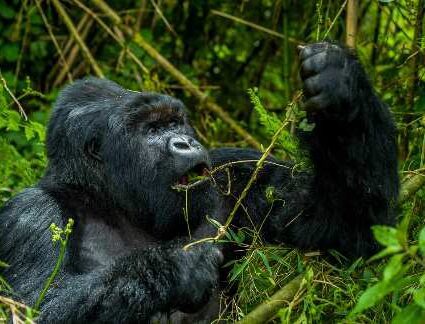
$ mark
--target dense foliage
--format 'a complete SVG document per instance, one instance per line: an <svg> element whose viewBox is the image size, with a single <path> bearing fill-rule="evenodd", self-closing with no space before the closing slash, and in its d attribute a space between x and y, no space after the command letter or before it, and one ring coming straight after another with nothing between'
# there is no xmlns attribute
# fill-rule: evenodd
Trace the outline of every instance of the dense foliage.
<svg viewBox="0 0 425 324"><path fill-rule="evenodd" d="M344 43L346 30L353 15L348 9L349 1L329 1L263 0L259 1L165 0L110 0L106 9L101 5L103 1L82 2L78 1L0 0L0 204L22 189L36 182L42 173L46 162L44 154L44 127L59 87L71 81L90 74L107 77L131 89L141 89L165 92L181 98L187 105L198 136L207 147L228 146L250 146L245 133L266 147L284 120L286 127L280 135L273 152L276 156L296 159L302 167L308 167L308 163L298 149L294 134L298 128L309 129L301 109L296 45L326 39L334 39ZM240 319L298 273L305 276L295 297L276 314L275 320L284 323L336 322L359 323L391 322L396 323L420 323L425 317L425 190L419 190L400 206L400 222L397 228L377 227L373 229L376 238L383 246L382 252L370 260L357 260L351 264L335 252L332 263L317 251L301 252L286 247L266 246L256 239L252 245L245 244L247 235L256 235L248 230L228 233L227 239L236 242L248 252L244 258L227 265L231 268L230 279L238 294L226 300L226 319ZM425 96L424 63L425 37L423 32L425 4L423 0L358 0L356 40L358 54L378 92L391 108L398 126L400 177L409 180L425 171ZM0 317L5 318L11 314L18 317L33 316L30 310L15 302L7 284L0 281L2 291ZM174 74L161 63L158 52L178 69ZM231 124L236 121L246 133L238 132ZM273 187L266 197L273 201ZM216 102L215 106L205 104L210 99ZM223 118L223 110L230 119ZM150 43L154 53L147 48Z"/></svg>

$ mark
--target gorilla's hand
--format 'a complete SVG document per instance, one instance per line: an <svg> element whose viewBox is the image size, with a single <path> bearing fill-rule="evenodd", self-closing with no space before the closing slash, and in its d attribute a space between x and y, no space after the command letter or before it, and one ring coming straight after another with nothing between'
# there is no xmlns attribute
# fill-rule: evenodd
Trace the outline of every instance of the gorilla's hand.
<svg viewBox="0 0 425 324"><path fill-rule="evenodd" d="M370 89L366 76L356 58L350 51L337 45L326 42L322 42L298 47L301 64L301 77L304 83L305 107L309 116L313 118L317 116L323 115L328 118L333 118L351 121L355 116L359 108L356 104L356 99L362 94L358 93L362 89Z"/></svg>
<svg viewBox="0 0 425 324"><path fill-rule="evenodd" d="M176 297L176 307L181 311L188 313L196 312L201 307L207 303L214 289L218 284L218 273L219 267L223 261L223 256L221 251L212 244L208 243L195 245L187 250L179 249L174 250L173 257L178 268L177 275L177 286L175 287Z"/></svg>

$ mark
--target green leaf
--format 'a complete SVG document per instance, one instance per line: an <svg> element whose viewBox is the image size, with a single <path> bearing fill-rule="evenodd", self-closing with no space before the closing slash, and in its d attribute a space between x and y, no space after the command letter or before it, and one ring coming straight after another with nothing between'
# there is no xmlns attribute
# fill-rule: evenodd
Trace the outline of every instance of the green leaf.
<svg viewBox="0 0 425 324"><path fill-rule="evenodd" d="M398 247L402 248L401 247L398 240L397 235L397 229L396 229L392 227L380 225L372 226L372 230L375 238L381 245L389 247L389 246Z"/></svg>
<svg viewBox="0 0 425 324"><path fill-rule="evenodd" d="M425 256L425 227L423 228L422 228L419 234L419 249L422 255Z"/></svg>
<svg viewBox="0 0 425 324"><path fill-rule="evenodd" d="M15 111L11 110L10 109L7 113L7 129L11 131L19 131L21 119L21 117L19 113Z"/></svg>
<svg viewBox="0 0 425 324"><path fill-rule="evenodd" d="M266 200L268 204L272 204L275 199L275 187L272 186L268 186L265 191Z"/></svg>
<svg viewBox="0 0 425 324"><path fill-rule="evenodd" d="M16 15L15 11L10 7L3 2L5 1L0 1L0 16L3 18L9 19L13 19Z"/></svg>
<svg viewBox="0 0 425 324"><path fill-rule="evenodd" d="M389 282L379 282L373 286L368 288L360 297L352 313L353 314L361 313L363 311L375 305L380 301L396 287Z"/></svg>
<svg viewBox="0 0 425 324"><path fill-rule="evenodd" d="M393 256L392 256L390 260L385 267L383 273L383 280L388 282L400 273L403 268L403 265L402 260L404 256L403 254L398 254Z"/></svg>
<svg viewBox="0 0 425 324"><path fill-rule="evenodd" d="M29 140L33 139L35 136L35 134L33 128L26 126L25 125L24 130L26 139Z"/></svg>
<svg viewBox="0 0 425 324"><path fill-rule="evenodd" d="M1 112L7 109L7 103L6 96L5 96L3 84L0 83L0 112Z"/></svg>
<svg viewBox="0 0 425 324"><path fill-rule="evenodd" d="M423 319L425 318L425 311L419 306L415 304L410 304L394 317L392 321L392 324L419 324L423 323Z"/></svg>
<svg viewBox="0 0 425 324"><path fill-rule="evenodd" d="M236 264L232 270L232 275L228 282L230 282L234 281L242 272L248 265L250 260L248 259L247 259L241 264Z"/></svg>
<svg viewBox="0 0 425 324"><path fill-rule="evenodd" d="M263 262L263 263L270 275L272 275L272 270L271 268L268 260L264 253L262 251L258 250L257 252L261 258Z"/></svg>
<svg viewBox="0 0 425 324"><path fill-rule="evenodd" d="M425 309L425 288L421 288L416 290L413 292L413 299L415 303L424 309Z"/></svg>
<svg viewBox="0 0 425 324"><path fill-rule="evenodd" d="M19 45L15 43L5 43L0 49L0 57L4 57L5 60L9 62L16 62L18 59L20 50L19 49Z"/></svg>
<svg viewBox="0 0 425 324"><path fill-rule="evenodd" d="M399 252L402 251L402 247L400 246L389 246L387 247L376 254L369 259L369 263L371 261L377 260L382 258Z"/></svg>

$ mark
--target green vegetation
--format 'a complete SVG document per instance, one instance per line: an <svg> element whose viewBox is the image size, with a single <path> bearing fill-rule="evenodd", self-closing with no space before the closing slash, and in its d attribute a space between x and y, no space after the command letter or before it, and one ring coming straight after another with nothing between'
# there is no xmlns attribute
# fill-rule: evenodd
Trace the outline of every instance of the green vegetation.
<svg viewBox="0 0 425 324"><path fill-rule="evenodd" d="M269 314L278 323L423 323L425 318L425 192L422 188L425 183L425 47L424 21L425 0L309 1L283 0L240 1L184 0L116 0L104 1L54 0L0 0L0 204L38 180L46 164L44 147L45 127L52 103L62 85L89 74L107 77L129 88L164 92L179 97L186 103L198 137L207 147L236 146L269 147L277 157L294 159L303 167L308 167L308 161L299 149L294 134L297 128L310 129L300 105L300 87L296 45L331 38L354 45L378 92L391 108L398 127L400 174L404 186L400 196L399 223L396 228L377 226L372 229L383 250L370 260L359 259L351 263L333 251L332 262L318 251L299 251L280 246L265 246L253 230L247 229L235 231L230 227L222 239L238 243L247 253L242 259L231 262L230 282L238 291L227 303L225 318L234 321L240 320L300 273L302 278L276 312ZM12 316L31 322L33 311L15 301L7 283L0 279L0 321ZM55 233L62 251L65 247L71 227ZM273 188L268 189L265 197L273 203ZM50 284L58 270L55 266L46 287ZM247 236L253 237L253 243L248 245Z"/></svg>

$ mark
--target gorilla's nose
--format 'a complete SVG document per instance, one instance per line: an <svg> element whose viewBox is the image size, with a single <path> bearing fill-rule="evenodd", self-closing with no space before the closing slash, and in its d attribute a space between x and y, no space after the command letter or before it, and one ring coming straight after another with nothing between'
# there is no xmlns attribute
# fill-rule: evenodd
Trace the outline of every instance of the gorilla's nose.
<svg viewBox="0 0 425 324"><path fill-rule="evenodd" d="M200 154L199 153L204 150L203 146L198 142L194 139L192 137L183 135L181 135L170 138L169 143L169 149L172 154L177 155L182 155L187 156Z"/></svg>
<svg viewBox="0 0 425 324"><path fill-rule="evenodd" d="M199 164L204 164L210 168L210 162L207 150L197 141L193 138L189 136L185 135L178 135L170 138L168 146L170 153L174 156L178 169L187 169Z"/></svg>

